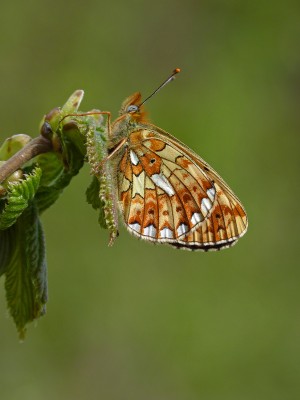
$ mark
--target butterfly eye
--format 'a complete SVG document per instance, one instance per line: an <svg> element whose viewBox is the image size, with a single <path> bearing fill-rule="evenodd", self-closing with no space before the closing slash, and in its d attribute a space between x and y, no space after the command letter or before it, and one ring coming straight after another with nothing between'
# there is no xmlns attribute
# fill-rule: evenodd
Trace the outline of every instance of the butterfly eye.
<svg viewBox="0 0 300 400"><path fill-rule="evenodd" d="M129 105L127 108L127 112L129 113L131 112L135 112L139 110L139 107L135 105Z"/></svg>

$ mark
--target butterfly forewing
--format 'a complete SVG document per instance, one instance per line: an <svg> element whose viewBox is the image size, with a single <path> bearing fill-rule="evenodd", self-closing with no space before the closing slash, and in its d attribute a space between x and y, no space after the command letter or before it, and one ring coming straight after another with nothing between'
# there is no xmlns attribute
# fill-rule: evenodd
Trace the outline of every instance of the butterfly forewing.
<svg viewBox="0 0 300 400"><path fill-rule="evenodd" d="M128 135L128 140L117 169L118 188L120 204L125 224L130 232L144 239L156 242L167 243L181 248L211 250L231 246L247 229L247 220L245 211L237 198L215 171L197 155L184 145L169 134L150 124L142 124Z"/></svg>

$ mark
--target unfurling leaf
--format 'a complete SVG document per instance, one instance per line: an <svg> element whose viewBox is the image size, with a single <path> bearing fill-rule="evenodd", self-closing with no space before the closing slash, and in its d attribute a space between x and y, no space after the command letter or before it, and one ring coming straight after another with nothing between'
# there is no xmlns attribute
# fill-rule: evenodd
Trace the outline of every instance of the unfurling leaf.
<svg viewBox="0 0 300 400"><path fill-rule="evenodd" d="M9 183L7 187L7 196L5 205L0 217L0 229L3 230L8 228L14 224L19 217L27 207L29 203L34 197L38 189L42 172L42 170L37 167L29 174L24 179L17 182Z"/></svg>
<svg viewBox="0 0 300 400"><path fill-rule="evenodd" d="M117 203L115 190L113 188L113 180L112 173L107 151L107 140L105 132L94 127L91 123L86 134L87 138L87 144L86 142L88 160L91 167L91 172L98 181L98 186L94 179L87 191L87 201L95 208L100 208L99 217L99 223L102 228L108 229L110 236L110 241L109 243L111 246L118 235L118 230ZM99 203L96 199L96 189L98 190Z"/></svg>

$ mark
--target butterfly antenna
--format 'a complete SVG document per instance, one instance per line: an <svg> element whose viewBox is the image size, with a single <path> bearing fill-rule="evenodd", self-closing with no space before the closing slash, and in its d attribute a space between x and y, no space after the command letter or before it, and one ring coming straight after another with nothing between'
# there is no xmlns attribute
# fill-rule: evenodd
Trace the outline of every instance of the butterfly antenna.
<svg viewBox="0 0 300 400"><path fill-rule="evenodd" d="M157 89L149 96L139 105L139 107L141 106L152 97L166 85L170 82L174 80L175 79L175 75L179 73L181 71L180 68L176 68L172 73Z"/></svg>

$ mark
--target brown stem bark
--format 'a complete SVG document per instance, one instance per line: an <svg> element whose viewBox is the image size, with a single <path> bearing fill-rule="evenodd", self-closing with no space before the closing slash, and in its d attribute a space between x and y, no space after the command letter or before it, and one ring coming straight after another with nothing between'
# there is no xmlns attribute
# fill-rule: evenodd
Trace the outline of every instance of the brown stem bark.
<svg viewBox="0 0 300 400"><path fill-rule="evenodd" d="M0 168L0 184L6 179L13 173L18 169L22 167L23 164L30 160L34 157L40 154L48 152L53 150L52 142L48 139L42 136L37 137L32 140L3 164Z"/></svg>

